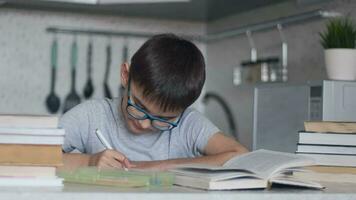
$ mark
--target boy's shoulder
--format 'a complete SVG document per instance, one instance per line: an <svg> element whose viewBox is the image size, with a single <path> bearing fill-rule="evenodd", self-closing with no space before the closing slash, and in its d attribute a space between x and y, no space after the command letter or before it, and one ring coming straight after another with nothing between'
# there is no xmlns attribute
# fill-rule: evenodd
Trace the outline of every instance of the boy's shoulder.
<svg viewBox="0 0 356 200"><path fill-rule="evenodd" d="M192 107L188 107L184 112L181 120L183 124L187 123L188 122L192 122L194 123L198 121L207 120L207 119L204 114L199 111L196 109Z"/></svg>
<svg viewBox="0 0 356 200"><path fill-rule="evenodd" d="M112 104L115 104L116 100L115 99L113 100L105 98L106 99L95 99L87 100L83 102L71 109L68 113L77 113L86 114L84 113L91 114L98 114L100 113L109 111L111 108Z"/></svg>
<svg viewBox="0 0 356 200"><path fill-rule="evenodd" d="M81 107L82 109L91 108L98 108L102 109L103 107L107 107L111 105L113 102L114 104L114 100L105 98L101 99L93 99L87 100L78 105L77 107Z"/></svg>
<svg viewBox="0 0 356 200"><path fill-rule="evenodd" d="M193 115L199 114L199 113L195 108L189 107L185 109L181 117L183 118L181 119L184 119L188 117L191 117Z"/></svg>

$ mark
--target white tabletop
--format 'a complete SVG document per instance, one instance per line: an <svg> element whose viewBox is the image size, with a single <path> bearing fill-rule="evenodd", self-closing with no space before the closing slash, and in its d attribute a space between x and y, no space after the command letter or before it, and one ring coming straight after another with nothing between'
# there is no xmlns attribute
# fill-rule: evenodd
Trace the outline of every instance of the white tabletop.
<svg viewBox="0 0 356 200"><path fill-rule="evenodd" d="M294 200L308 199L329 200L356 199L356 184L344 183L323 183L327 188L323 190L304 189L288 187L275 187L270 190L245 190L223 191L207 191L175 186L168 188L121 188L74 184L67 184L62 188L42 188L36 187L32 188L28 187L25 188L5 187L0 188L0 199L17 200L25 199L38 200L71 200L75 199L100 200L128 200L135 199L160 200L203 200L207 199L226 200L245 200L265 199Z"/></svg>

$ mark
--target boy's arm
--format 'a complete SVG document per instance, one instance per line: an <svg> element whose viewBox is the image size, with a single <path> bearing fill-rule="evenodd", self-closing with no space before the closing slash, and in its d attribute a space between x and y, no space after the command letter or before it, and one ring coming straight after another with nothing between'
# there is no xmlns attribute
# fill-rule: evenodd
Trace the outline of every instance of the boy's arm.
<svg viewBox="0 0 356 200"><path fill-rule="evenodd" d="M134 162L130 162L138 168L151 168L168 169L173 167L178 164L197 163L201 163L213 165L222 165L228 160L237 155L242 154L248 152L246 148L237 142L233 139L226 136L222 133L218 132L211 137L208 142L204 150L204 156L193 158L186 158L166 160L156 161Z"/></svg>
<svg viewBox="0 0 356 200"><path fill-rule="evenodd" d="M121 168L125 162L126 167L131 168L145 168L168 169L173 167L178 164L197 163L201 163L213 165L221 165L234 156L248 152L246 148L237 142L233 139L226 136L220 132L213 135L209 140L204 150L204 156L193 158L187 158L175 159L156 161L141 161L137 162L133 161L129 162L125 160L125 156L119 152L112 150L108 150L91 155L78 153L63 153L63 161L64 165L58 169L74 169L78 167L91 166L106 167Z"/></svg>

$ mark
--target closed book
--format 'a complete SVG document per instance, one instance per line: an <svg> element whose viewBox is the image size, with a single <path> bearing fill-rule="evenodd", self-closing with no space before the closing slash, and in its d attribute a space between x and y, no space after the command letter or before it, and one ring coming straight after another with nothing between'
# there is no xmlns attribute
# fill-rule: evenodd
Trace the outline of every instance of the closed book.
<svg viewBox="0 0 356 200"><path fill-rule="evenodd" d="M286 174L286 173L290 174L295 170L300 170L299 167L314 165L312 159L305 157L289 153L278 152L266 150L259 150L235 157L234 157L229 160L222 166L215 166L200 164L192 164L180 165L170 171L176 174L175 184L178 185L208 190L220 190L243 189L251 189L264 188L268 187L268 183L274 183L286 185L306 187L316 188L320 189L323 188L319 183L315 182L294 179L294 177Z"/></svg>
<svg viewBox="0 0 356 200"><path fill-rule="evenodd" d="M55 167L35 166L13 166L11 165L7 166L5 165L1 166L0 164L0 176L20 177L40 177L55 178L56 176L56 169Z"/></svg>
<svg viewBox="0 0 356 200"><path fill-rule="evenodd" d="M298 144L297 147L297 152L304 153L317 153L336 154L345 154L356 155L356 146L345 146L327 145L316 145L310 144L312 145L304 144Z"/></svg>
<svg viewBox="0 0 356 200"><path fill-rule="evenodd" d="M26 144L49 145L62 145L64 140L65 131L64 129L60 129L52 128L54 129L30 128L0 128L0 144Z"/></svg>
<svg viewBox="0 0 356 200"><path fill-rule="evenodd" d="M0 186L3 187L62 187L63 185L63 179L61 178L52 178L34 177L0 177Z"/></svg>
<svg viewBox="0 0 356 200"><path fill-rule="evenodd" d="M299 132L299 138L298 143L303 144L307 144L328 145L332 145L351 146L356 146L356 134L351 134L331 133L303 132Z"/></svg>
<svg viewBox="0 0 356 200"><path fill-rule="evenodd" d="M321 182L344 183L356 183L356 174L351 174L343 173L345 174L326 173L302 171L297 171L299 172L294 172L293 175L294 177L299 179L312 181Z"/></svg>
<svg viewBox="0 0 356 200"><path fill-rule="evenodd" d="M57 128L58 126L58 122L59 120L57 116L34 115L21 115L5 114L1 114L0 117L0 127L15 128L25 128L23 127L30 128Z"/></svg>
<svg viewBox="0 0 356 200"><path fill-rule="evenodd" d="M240 177L238 181L236 176L235 175L232 179L228 179L221 181L216 181L208 179L187 176L177 175L175 179L175 184L187 187L210 190L222 190L243 189L261 189L266 188L267 184L268 184L267 180L260 179L256 178L244 177Z"/></svg>
<svg viewBox="0 0 356 200"><path fill-rule="evenodd" d="M37 166L62 166L62 149L60 145L28 145L6 144L0 144L0 165L19 165L24 166L22 165Z"/></svg>
<svg viewBox="0 0 356 200"><path fill-rule="evenodd" d="M356 167L341 167L323 166L307 166L309 167L305 167L305 169L310 170L315 172L324 173L344 174L355 174L356 176Z"/></svg>
<svg viewBox="0 0 356 200"><path fill-rule="evenodd" d="M297 152L298 155L302 155L314 159L316 165L331 166L341 166L352 167L356 167L356 155L343 155L329 154L325 154L305 153L299 153Z"/></svg>
<svg viewBox="0 0 356 200"><path fill-rule="evenodd" d="M312 132L325 132L344 133L356 133L356 122L347 122L327 121L305 121L304 124L305 131Z"/></svg>

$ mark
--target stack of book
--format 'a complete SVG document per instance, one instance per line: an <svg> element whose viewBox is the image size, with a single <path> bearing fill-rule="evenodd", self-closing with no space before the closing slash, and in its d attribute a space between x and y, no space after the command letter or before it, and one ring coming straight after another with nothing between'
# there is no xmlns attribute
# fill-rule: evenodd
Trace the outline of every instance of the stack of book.
<svg viewBox="0 0 356 200"><path fill-rule="evenodd" d="M312 180L327 181L356 182L356 122L338 122L316 121L308 121L304 123L305 131L299 131L299 139L296 153L300 155L307 156L313 158L318 166L313 166L308 169L316 173L313 174L295 173L300 177L312 179Z"/></svg>
<svg viewBox="0 0 356 200"><path fill-rule="evenodd" d="M58 128L58 117L50 116L11 115L0 115L0 186L62 186L62 180L56 176L56 167L62 165L62 151L61 147L63 143L65 131Z"/></svg>
<svg viewBox="0 0 356 200"><path fill-rule="evenodd" d="M305 122L305 131L299 132L299 139L297 147L297 154L300 154L311 157L315 159L319 165L332 166L341 166L356 167L356 122L328 122L323 121L319 122Z"/></svg>

